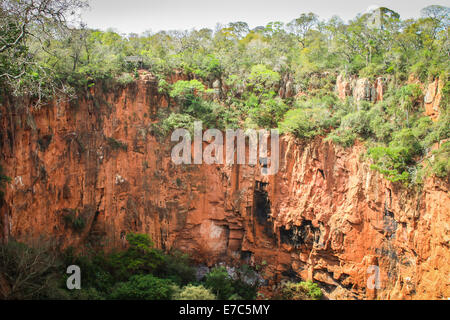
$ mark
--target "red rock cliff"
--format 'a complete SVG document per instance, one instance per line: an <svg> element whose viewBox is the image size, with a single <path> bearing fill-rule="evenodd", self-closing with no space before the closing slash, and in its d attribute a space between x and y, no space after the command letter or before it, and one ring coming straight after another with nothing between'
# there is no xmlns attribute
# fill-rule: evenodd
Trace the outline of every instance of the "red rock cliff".
<svg viewBox="0 0 450 320"><path fill-rule="evenodd" d="M270 286L288 275L317 281L331 298L445 298L449 296L449 223L450 202L448 187L438 180L429 179L421 192L406 191L392 185L375 172L361 158L363 146L344 149L318 138L306 145L289 138L282 138L279 174L267 178L260 176L259 168L250 166L174 165L170 160L171 144L159 141L151 132L158 108L167 108L167 101L158 93L154 79L147 77L123 89L119 88L109 93L96 88L77 101L57 103L37 110L22 107L26 102L2 106L1 146L2 156L1 161L12 180L7 186L5 202L1 209L3 238L13 237L25 241L44 235L55 236L64 247L88 242L97 247L125 247L125 234L132 231L150 234L158 247L169 249L175 247L190 253L197 260L211 265L218 262L259 264ZM379 288L369 289L367 284L377 267L379 271ZM83 228L75 229L69 222L78 217L86 222Z"/></svg>

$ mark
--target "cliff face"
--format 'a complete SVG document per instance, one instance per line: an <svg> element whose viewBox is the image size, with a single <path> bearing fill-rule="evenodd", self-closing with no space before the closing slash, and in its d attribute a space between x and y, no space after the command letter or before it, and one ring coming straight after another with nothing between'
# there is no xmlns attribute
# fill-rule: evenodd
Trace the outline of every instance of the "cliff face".
<svg viewBox="0 0 450 320"><path fill-rule="evenodd" d="M13 104L2 106L1 144L4 172L13 179L7 186L4 204L1 208L3 238L12 237L26 242L43 234L56 237L63 246L89 243L96 247L124 247L127 232L149 233L159 248L177 248L188 252L200 262L211 265L218 262L259 264L269 287L286 276L316 280L331 298L445 298L449 296L449 228L450 200L447 187L437 180L428 180L420 192L408 192L392 185L361 161L362 145L345 150L319 138L304 144L289 138L282 138L280 149L280 171L276 176L262 177L258 166L174 165L171 161L171 142L160 142L151 132L158 108L167 108L167 101L158 93L155 80L147 76L124 89L118 88L109 93L97 88L75 102L56 103L36 111ZM380 283L373 290L367 286L378 269Z"/></svg>
<svg viewBox="0 0 450 320"><path fill-rule="evenodd" d="M339 98L344 101L348 97L352 97L356 102L363 101L368 101L377 102L383 100L384 87L383 78L379 77L372 83L366 78L360 78L352 77L348 79L343 76L344 75L339 75L336 80L336 92Z"/></svg>
<svg viewBox="0 0 450 320"><path fill-rule="evenodd" d="M447 188L438 181L429 180L420 193L407 192L395 187L369 168L369 164L359 161L363 148L357 146L350 150L335 147L318 139L313 144L301 146L290 140L284 150L285 160L282 172L278 175L271 195L276 223L282 229L290 226L289 235L296 232L302 235L295 241L282 241L282 248L291 253L292 268L299 271L303 278L312 278L333 288L344 289L371 298L377 297L382 298L436 298L448 295L448 282L445 278L449 275L448 253L450 201ZM380 290L367 290L367 282L372 272L370 266L378 266L380 271Z"/></svg>
<svg viewBox="0 0 450 320"><path fill-rule="evenodd" d="M441 91L444 85L443 81L439 79L434 79L436 80L429 84L426 90L424 101L425 105L425 114L435 121L439 119L440 111L439 107L442 97Z"/></svg>

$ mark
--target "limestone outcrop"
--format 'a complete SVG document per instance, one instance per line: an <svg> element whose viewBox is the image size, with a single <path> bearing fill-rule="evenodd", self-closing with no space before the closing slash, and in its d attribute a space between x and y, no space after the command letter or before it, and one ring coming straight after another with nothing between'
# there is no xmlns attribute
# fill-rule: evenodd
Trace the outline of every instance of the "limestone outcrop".
<svg viewBox="0 0 450 320"><path fill-rule="evenodd" d="M365 101L376 102L383 100L384 86L383 78L379 77L373 82L366 78L346 77L342 75L338 75L336 82L336 93L341 100L344 100L348 97L353 97L355 102Z"/></svg>
<svg viewBox="0 0 450 320"><path fill-rule="evenodd" d="M440 104L442 97L441 91L443 87L444 83L438 78L437 78L428 85L425 91L424 101L425 109L425 114L431 117L432 120L436 121L439 119L440 111Z"/></svg>

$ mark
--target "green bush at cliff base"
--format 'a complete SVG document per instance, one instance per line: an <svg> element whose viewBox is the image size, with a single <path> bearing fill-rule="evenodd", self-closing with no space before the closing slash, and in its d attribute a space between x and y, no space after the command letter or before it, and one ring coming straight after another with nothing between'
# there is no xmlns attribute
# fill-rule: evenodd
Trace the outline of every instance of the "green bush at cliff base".
<svg viewBox="0 0 450 320"><path fill-rule="evenodd" d="M83 271L83 284L81 292L68 292L70 298L77 299L97 295L105 299L114 298L123 298L129 294L133 295L128 299L136 299L152 297L158 297L157 292L145 293L146 286L154 282L165 291L161 293L160 298L168 299L168 293L173 294L179 291L179 287L195 282L195 270L186 254L176 251L166 253L159 249L154 248L154 244L148 235L131 233L126 236L129 246L127 250L107 254L92 251L80 256L75 254L73 249L67 249L64 255L66 265L78 265ZM137 286L137 292L132 293L133 286ZM163 279L167 282L159 282L154 279ZM142 278L149 275L155 278ZM64 279L68 278L64 274ZM109 295L113 291L114 295Z"/></svg>
<svg viewBox="0 0 450 320"><path fill-rule="evenodd" d="M195 281L195 269L192 264L188 255L176 250L172 250L167 254L163 255L163 260L156 270L155 273L158 277L170 279L178 285L182 286Z"/></svg>
<svg viewBox="0 0 450 320"><path fill-rule="evenodd" d="M205 298L234 299L255 299L259 283L255 281L250 283L244 278L256 278L253 270L248 267L237 269L235 278L231 278L224 267L214 268L206 276L203 284L197 282L195 276L195 270L186 254L176 251L166 253L156 248L148 235L131 233L126 236L129 246L127 250L109 254L96 253L86 256L75 256L72 250L68 250L65 255L67 264L77 264L83 271L83 293L68 293L73 299L97 295L106 299L174 299L191 297L192 299L201 295ZM159 289L155 291L148 288L153 285Z"/></svg>
<svg viewBox="0 0 450 320"><path fill-rule="evenodd" d="M280 288L281 298L287 300L318 300L322 298L322 292L316 283L310 281L305 282L298 282L300 283L287 282L283 283Z"/></svg>
<svg viewBox="0 0 450 320"><path fill-rule="evenodd" d="M174 295L173 299L176 300L214 300L217 298L216 297L210 290L206 288L202 285L197 285L189 284L181 289L181 290Z"/></svg>
<svg viewBox="0 0 450 320"><path fill-rule="evenodd" d="M227 271L225 267L216 267L209 272L206 276L205 285L208 288L216 295L218 299L223 300L227 299L235 293L232 280L229 276Z"/></svg>
<svg viewBox="0 0 450 320"><path fill-rule="evenodd" d="M153 247L153 243L149 236L145 234L139 234L131 233L126 236L129 246L128 250L113 253L108 257L116 279L129 279L132 275L139 274L153 273L159 268L160 268L164 261L164 253L160 250Z"/></svg>
<svg viewBox="0 0 450 320"><path fill-rule="evenodd" d="M112 299L131 300L170 300L175 292L180 289L170 280L158 278L150 274L145 275L136 275L131 277L128 281L119 283L115 286L109 297Z"/></svg>
<svg viewBox="0 0 450 320"><path fill-rule="evenodd" d="M245 266L244 266L237 270L234 278L231 277L225 267L215 267L206 275L205 286L211 290L216 295L218 299L225 300L242 300L240 299L248 300L255 299L259 283L256 280L252 283L246 279L253 276L254 271Z"/></svg>
<svg viewBox="0 0 450 320"><path fill-rule="evenodd" d="M0 291L0 299L14 300L35 299L51 299L57 294L60 276L59 271L63 269L62 263L55 251L55 244L49 241L41 240L35 242L36 247L30 247L22 243L11 240L6 244L0 244L0 279L2 282L2 287Z"/></svg>

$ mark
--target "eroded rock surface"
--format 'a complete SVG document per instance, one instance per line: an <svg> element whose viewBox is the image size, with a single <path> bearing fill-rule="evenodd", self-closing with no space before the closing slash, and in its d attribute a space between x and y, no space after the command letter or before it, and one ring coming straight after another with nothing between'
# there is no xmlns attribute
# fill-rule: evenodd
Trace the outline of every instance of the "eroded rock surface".
<svg viewBox="0 0 450 320"><path fill-rule="evenodd" d="M355 102L366 101L374 102L383 101L384 87L384 83L382 78L378 77L375 81L371 82L366 78L359 78L353 77L347 78L343 75L339 75L336 80L336 93L341 100L344 100L348 97L352 97Z"/></svg>
<svg viewBox="0 0 450 320"><path fill-rule="evenodd" d="M425 108L425 114L431 117L432 120L436 121L439 119L440 111L440 104L442 97L441 91L443 87L444 83L437 78L435 81L431 82L426 89L425 94L424 100Z"/></svg>
<svg viewBox="0 0 450 320"><path fill-rule="evenodd" d="M301 143L288 137L282 138L280 152L280 171L276 176L262 177L259 166L237 165L174 165L171 161L171 143L160 139L154 134L152 124L157 121L157 110L168 107L166 99L158 93L156 82L150 75L125 88L117 88L108 92L94 88L78 101L56 103L38 110L22 107L26 102L2 106L1 145L5 173L13 179L6 189L5 203L1 208L3 238L11 237L25 241L43 235L55 236L63 246L78 246L82 243L90 243L96 247L122 247L126 245L125 236L128 232L148 233L159 248L167 249L175 247L190 253L195 259L207 265L223 262L258 264L269 283L269 288L283 278L314 279L331 298L445 298L449 297L449 228L450 200L447 186L438 180L428 179L421 191L407 191L389 183L360 159L363 146L344 149L318 138L308 143ZM379 288L369 289L367 284L378 267L380 282ZM86 223L82 228L76 228L75 219L80 219Z"/></svg>

